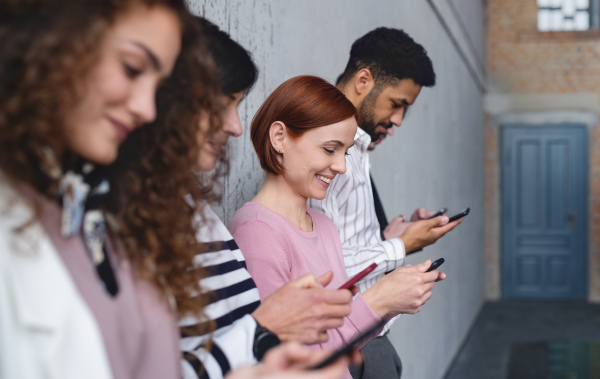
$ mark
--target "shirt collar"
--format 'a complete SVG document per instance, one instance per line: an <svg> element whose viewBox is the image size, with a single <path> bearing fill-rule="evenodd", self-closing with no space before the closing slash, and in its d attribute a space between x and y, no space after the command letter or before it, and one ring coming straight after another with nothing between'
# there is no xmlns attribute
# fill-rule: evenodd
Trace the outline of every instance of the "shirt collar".
<svg viewBox="0 0 600 379"><path fill-rule="evenodd" d="M354 140L355 144L354 145L358 151L359 150L362 154L366 152L368 147L371 142L371 138L364 130L359 127L358 126L355 136Z"/></svg>

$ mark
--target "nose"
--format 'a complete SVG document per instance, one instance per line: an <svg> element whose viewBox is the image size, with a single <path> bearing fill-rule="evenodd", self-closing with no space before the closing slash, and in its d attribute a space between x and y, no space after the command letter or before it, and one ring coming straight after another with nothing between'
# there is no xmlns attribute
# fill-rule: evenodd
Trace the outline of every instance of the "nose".
<svg viewBox="0 0 600 379"><path fill-rule="evenodd" d="M346 171L346 158L345 154L338 154L338 155L335 160L330 167L332 171L333 171L338 174L344 174Z"/></svg>
<svg viewBox="0 0 600 379"><path fill-rule="evenodd" d="M243 134L243 130L237 109L236 107L235 109L227 112L224 119L223 130L230 135L235 137L239 137Z"/></svg>
<svg viewBox="0 0 600 379"><path fill-rule="evenodd" d="M141 84L132 89L129 99L128 104L129 111L132 113L137 123L140 124L148 123L154 120L156 116L156 102L155 104L156 87L152 85L143 85Z"/></svg>
<svg viewBox="0 0 600 379"><path fill-rule="evenodd" d="M394 113L390 119L390 122L399 127L401 124L403 120L404 112L404 108L401 109ZM392 131L392 128L391 128L389 129L388 130L388 134L391 129Z"/></svg>

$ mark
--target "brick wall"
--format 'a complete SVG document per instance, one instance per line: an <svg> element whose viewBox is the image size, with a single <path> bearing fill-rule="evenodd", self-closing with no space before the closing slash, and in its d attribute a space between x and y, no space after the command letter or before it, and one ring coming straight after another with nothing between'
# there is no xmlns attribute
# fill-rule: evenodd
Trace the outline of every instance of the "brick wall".
<svg viewBox="0 0 600 379"><path fill-rule="evenodd" d="M600 35L598 31L576 32L537 32L537 8L535 0L488 0L487 70L491 91L518 93L555 93L600 92Z"/></svg>
<svg viewBox="0 0 600 379"><path fill-rule="evenodd" d="M487 49L488 99L499 94L507 101L511 96L526 95L533 100L524 108L514 104L505 106L501 112L534 111L555 109L587 111L597 113L600 108L597 98L600 93L600 31L570 32L550 32L542 33L537 31L537 6L535 0L487 0ZM486 175L485 191L486 219L485 245L486 249L486 295L493 299L500 297L500 216L498 128L489 121L496 115L489 112L497 112L497 107L486 107L488 111L485 134L486 159L485 163ZM600 301L600 129L594 125L589 133L590 163L589 181L590 185L590 220L589 301ZM566 102L559 100L552 104L547 104L548 94L562 94L561 99L571 99ZM582 102L578 101L582 96L593 101Z"/></svg>

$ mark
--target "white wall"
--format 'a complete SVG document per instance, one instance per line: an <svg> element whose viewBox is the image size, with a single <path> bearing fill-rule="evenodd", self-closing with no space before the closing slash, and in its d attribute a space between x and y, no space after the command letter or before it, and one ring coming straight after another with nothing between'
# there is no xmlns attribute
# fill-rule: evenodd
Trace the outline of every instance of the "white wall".
<svg viewBox="0 0 600 379"><path fill-rule="evenodd" d="M401 317L392 330L390 337L404 363L403 378L441 378L447 369L475 318L484 299L483 270L483 112L482 95L428 1L399 0L280 0L188 0L192 11L208 18L225 30L252 53L260 69L260 77L253 91L242 104L240 113L246 134L230 144L231 170L226 186L222 215L227 223L238 208L254 196L262 182L263 174L247 134L252 117L264 99L284 80L300 74L314 74L333 81L345 66L351 44L356 39L377 26L401 27L428 50L439 80L435 87L424 89L402 127L372 153L373 175L389 217L402 213L409 215L418 205L434 209L447 205L453 212L470 205L472 213L459 228L423 252L410 257L408 263L417 263L428 258L445 257L446 262L443 267L449 278L436 286L433 297L418 315ZM480 0L454 0L452 4L457 13L451 13L445 1L434 1L469 61L474 62L473 55L483 56L484 2ZM461 15L464 28L459 31L455 14ZM466 35L472 35L472 50L467 49Z"/></svg>

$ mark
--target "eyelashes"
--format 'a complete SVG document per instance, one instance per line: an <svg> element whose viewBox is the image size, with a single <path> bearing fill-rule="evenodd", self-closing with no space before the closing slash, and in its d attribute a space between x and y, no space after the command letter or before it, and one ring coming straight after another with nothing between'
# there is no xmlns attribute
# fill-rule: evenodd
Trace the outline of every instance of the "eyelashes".
<svg viewBox="0 0 600 379"><path fill-rule="evenodd" d="M323 149L327 154L332 155L335 153L335 150L324 148ZM344 154L346 155L344 156L348 156L350 155L347 150Z"/></svg>
<svg viewBox="0 0 600 379"><path fill-rule="evenodd" d="M141 74L142 74L143 70L135 67L126 63L123 63L123 66L126 74L129 78L133 79L137 77Z"/></svg>

